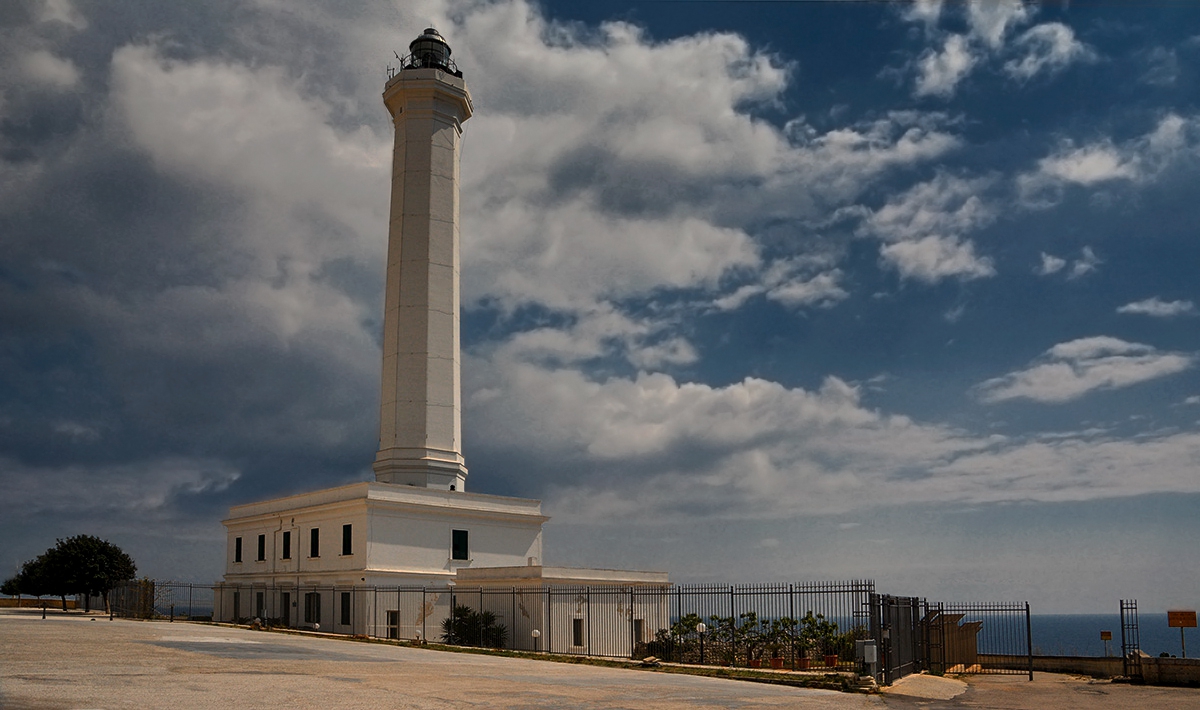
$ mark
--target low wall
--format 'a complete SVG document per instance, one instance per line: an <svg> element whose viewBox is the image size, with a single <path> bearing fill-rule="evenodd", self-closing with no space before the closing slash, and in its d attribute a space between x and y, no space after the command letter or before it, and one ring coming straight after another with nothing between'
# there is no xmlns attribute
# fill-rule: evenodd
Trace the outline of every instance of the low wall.
<svg viewBox="0 0 1200 710"><path fill-rule="evenodd" d="M1196 686L1200 685L1200 659L1186 658L1169 658L1144 656L1141 663L1143 678L1147 684L1160 685L1181 685Z"/></svg>
<svg viewBox="0 0 1200 710"><path fill-rule="evenodd" d="M1033 656L1033 668L1035 672L1066 673L1092 676L1098 678L1108 678L1120 676L1124 672L1122 659L1117 657L1059 656L1039 656ZM1153 685L1181 685L1200 686L1200 659L1167 658L1150 656L1143 653L1141 658L1142 674L1145 683ZM985 671L989 669L1024 670L1029 667L1025 658L979 654L979 662Z"/></svg>
<svg viewBox="0 0 1200 710"><path fill-rule="evenodd" d="M40 608L44 605L49 609L62 609L62 600L57 598L38 599L38 598L23 597L19 599L15 598L0 598L0 608ZM76 600L70 598L65 601L67 609L77 609Z"/></svg>

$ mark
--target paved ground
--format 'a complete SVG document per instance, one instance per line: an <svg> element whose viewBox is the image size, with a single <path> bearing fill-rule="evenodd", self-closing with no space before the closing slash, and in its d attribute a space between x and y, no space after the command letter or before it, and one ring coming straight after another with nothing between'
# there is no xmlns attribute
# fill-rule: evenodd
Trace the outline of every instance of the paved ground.
<svg viewBox="0 0 1200 710"><path fill-rule="evenodd" d="M790 708L853 710L994 708L1000 710L1038 710L1056 708L1175 710L1200 707L1200 689L1133 687L1041 673L1033 684L1022 677L982 677L959 680L911 676L880 696L864 696L688 676L453 653L179 623L92 620L76 615L51 615L45 620L28 612L0 611L0 708L18 710L109 708L280 708L550 708L591 709Z"/></svg>

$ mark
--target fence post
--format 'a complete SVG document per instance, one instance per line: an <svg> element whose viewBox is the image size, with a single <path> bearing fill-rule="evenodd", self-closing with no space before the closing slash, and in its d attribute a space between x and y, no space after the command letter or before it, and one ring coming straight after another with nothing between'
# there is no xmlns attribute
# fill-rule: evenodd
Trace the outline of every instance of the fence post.
<svg viewBox="0 0 1200 710"><path fill-rule="evenodd" d="M1029 681L1033 681L1033 665L1032 642L1030 607L1028 600L1025 604L1025 615L1026 633Z"/></svg>
<svg viewBox="0 0 1200 710"><path fill-rule="evenodd" d="M795 600L794 585L789 582L789 619L793 622L789 627L789 648L790 668L794 671L796 666L795 645L795 633L796 627L795 606L794 602Z"/></svg>

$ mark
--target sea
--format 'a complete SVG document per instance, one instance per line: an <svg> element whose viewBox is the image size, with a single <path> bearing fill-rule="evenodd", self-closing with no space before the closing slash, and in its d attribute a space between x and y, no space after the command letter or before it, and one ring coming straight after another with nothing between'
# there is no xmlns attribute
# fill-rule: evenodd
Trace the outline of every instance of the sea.
<svg viewBox="0 0 1200 710"><path fill-rule="evenodd" d="M1034 655L1100 656L1109 655L1119 657L1121 653L1121 627L1119 614L1032 614L1030 620ZM1157 656L1164 652L1179 657L1183 655L1181 644L1180 629L1168 627L1166 613L1143 613L1139 614L1140 649L1151 656ZM1200 634L1198 629L1186 629L1187 657L1200 658ZM1100 631L1112 631L1112 638L1106 650Z"/></svg>

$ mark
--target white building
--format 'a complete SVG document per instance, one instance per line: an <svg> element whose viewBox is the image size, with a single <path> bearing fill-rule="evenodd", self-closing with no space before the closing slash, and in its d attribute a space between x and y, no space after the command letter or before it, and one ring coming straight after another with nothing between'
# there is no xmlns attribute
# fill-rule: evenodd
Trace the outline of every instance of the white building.
<svg viewBox="0 0 1200 710"><path fill-rule="evenodd" d="M373 466L377 480L233 507L224 523L228 535L225 581L216 588L214 619L231 620L257 617L297 626L318 626L328 630L412 638L451 612L452 585L475 588L479 605L508 588L511 628L519 632L531 624L548 623L557 599L551 591L544 606L526 610L524 627L514 616L516 587L545 590L554 585L642 588L667 585L666 573L543 568L541 501L466 492L467 468L462 454L459 299L459 152L463 122L472 117L472 97L450 58L450 48L435 30L429 29L410 44L410 53L384 87L383 100L394 120L395 134L386 281L379 449ZM658 625L663 613L642 613L613 596L629 626L632 642L650 617Z"/></svg>

